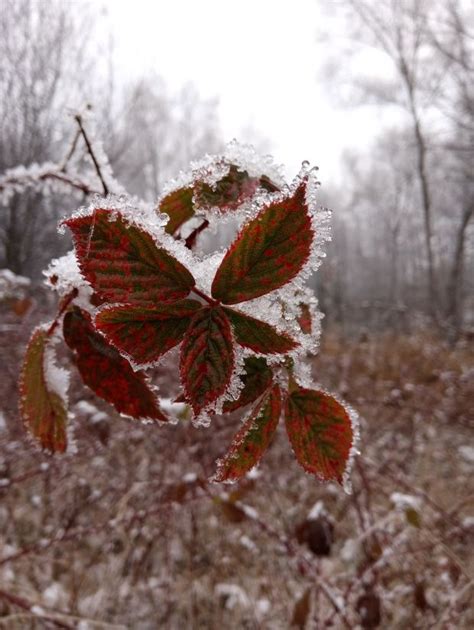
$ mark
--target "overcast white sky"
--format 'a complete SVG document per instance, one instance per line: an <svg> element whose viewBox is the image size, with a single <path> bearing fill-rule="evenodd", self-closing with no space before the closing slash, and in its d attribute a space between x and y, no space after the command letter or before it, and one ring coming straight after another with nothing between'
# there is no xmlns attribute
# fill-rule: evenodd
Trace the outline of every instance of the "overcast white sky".
<svg viewBox="0 0 474 630"><path fill-rule="evenodd" d="M318 28L325 28L325 19L316 0L239 0L235 2L215 0L105 0L111 22L115 47L115 61L122 77L129 78L153 71L162 76L170 87L177 88L189 81L194 82L203 97L218 97L222 131L226 140L242 138L242 131L250 126L270 141L270 149L277 161L286 164L290 175L297 171L302 160L306 159L319 166L323 183L335 180L338 174L342 150L365 143L367 136L371 136L371 112L342 110L335 107L318 75L326 49L316 43ZM247 132L245 141L252 140Z"/></svg>

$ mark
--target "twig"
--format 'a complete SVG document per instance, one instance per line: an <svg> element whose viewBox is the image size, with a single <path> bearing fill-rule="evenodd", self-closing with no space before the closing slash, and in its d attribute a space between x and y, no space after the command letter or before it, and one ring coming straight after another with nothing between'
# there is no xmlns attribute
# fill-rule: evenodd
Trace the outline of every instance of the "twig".
<svg viewBox="0 0 474 630"><path fill-rule="evenodd" d="M101 182L103 189L104 195L106 196L110 193L107 185L104 179L100 166L97 159L95 155L90 141L83 125L82 118L78 113L74 118L77 122L79 126L80 131L83 137L89 154L92 160L98 176Z"/></svg>
<svg viewBox="0 0 474 630"><path fill-rule="evenodd" d="M202 223L192 231L190 235L185 239L185 246L189 249L193 248L200 233L206 229L209 225L209 221L205 218Z"/></svg>
<svg viewBox="0 0 474 630"><path fill-rule="evenodd" d="M29 612L31 616L37 618L49 621L59 627L68 630L73 630L74 626L68 624L58 619L53 615L45 613L35 612L35 605L23 598L16 595L0 589L0 598L1 598L22 609Z"/></svg>
<svg viewBox="0 0 474 630"><path fill-rule="evenodd" d="M66 172L67 166L69 162L74 154L77 147L77 144L79 139L81 135L81 131L82 130L78 129L74 137L70 148L64 160L60 169L61 172Z"/></svg>
<svg viewBox="0 0 474 630"><path fill-rule="evenodd" d="M64 297L61 304L58 312L55 318L51 324L46 334L49 337L51 337L59 323L59 320L70 304L78 294L78 289L74 288L69 294Z"/></svg>
<svg viewBox="0 0 474 630"><path fill-rule="evenodd" d="M38 181L45 181L49 179L55 179L61 182L79 190L85 194L100 194L99 191L92 188L87 184L79 179L60 171L51 170L43 173L36 178L27 175L24 177L19 177L15 176L11 177L7 177L0 182L0 192L9 187L20 184L27 185L33 185Z"/></svg>

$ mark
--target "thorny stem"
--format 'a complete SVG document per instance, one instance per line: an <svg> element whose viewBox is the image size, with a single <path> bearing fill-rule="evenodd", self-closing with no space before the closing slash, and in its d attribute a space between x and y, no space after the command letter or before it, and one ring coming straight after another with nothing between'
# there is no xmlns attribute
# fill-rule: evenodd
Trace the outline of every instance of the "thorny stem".
<svg viewBox="0 0 474 630"><path fill-rule="evenodd" d="M98 176L101 182L103 188L104 196L106 196L110 193L107 185L104 179L100 166L95 155L91 144L86 132L82 120L82 118L79 114L74 117L79 126L80 131L83 137L89 154L92 160Z"/></svg>
<svg viewBox="0 0 474 630"><path fill-rule="evenodd" d="M60 308L54 320L49 328L47 332L47 336L51 337L59 323L60 318L64 313L72 301L77 297L78 293L78 289L74 288L63 300L61 304Z"/></svg>

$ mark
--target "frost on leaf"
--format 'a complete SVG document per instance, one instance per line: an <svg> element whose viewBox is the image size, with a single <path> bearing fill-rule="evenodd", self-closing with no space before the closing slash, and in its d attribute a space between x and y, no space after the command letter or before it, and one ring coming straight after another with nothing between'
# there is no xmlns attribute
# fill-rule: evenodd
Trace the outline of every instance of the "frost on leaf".
<svg viewBox="0 0 474 630"><path fill-rule="evenodd" d="M199 168L195 171L189 185L178 188L165 195L161 200L158 208L159 212L169 215L169 221L165 229L168 234L175 234L181 226L195 215L196 209L200 213L206 215L209 210L216 209L222 213L236 210L260 189L269 192L274 192L280 189L268 176L251 177L245 169L234 164L230 164L223 158L214 164ZM205 180L215 171L217 172L222 169L228 169L228 173L212 184Z"/></svg>
<svg viewBox="0 0 474 630"><path fill-rule="evenodd" d="M309 256L313 239L313 232L311 228L311 221L305 201L306 183L302 181L292 196L263 208L256 217L245 225L225 256L215 276L212 286L212 296L226 304L234 304L252 299L266 294L284 285L294 278L302 268Z"/></svg>
<svg viewBox="0 0 474 630"><path fill-rule="evenodd" d="M113 405L119 413L138 419L150 419L164 422L168 420L159 408L157 400L153 392L148 385L144 372L135 372L126 359L99 334L94 330L88 313L76 307L65 315L63 329L64 339L73 352L75 361L84 383L88 386L101 398Z"/></svg>
<svg viewBox="0 0 474 630"><path fill-rule="evenodd" d="M230 323L222 308L218 306L202 308L194 317L186 333L181 349L180 372L186 400L190 403L196 416L204 409L217 400L225 391L230 381L234 365L234 353Z"/></svg>
<svg viewBox="0 0 474 630"><path fill-rule="evenodd" d="M25 425L42 446L51 452L64 452L67 447L67 422L68 416L63 385L65 385L64 372L51 363L52 357L48 355L48 343L52 343L48 336L46 327L40 327L33 333L27 348L21 372L20 383L20 414Z"/></svg>
<svg viewBox="0 0 474 630"><path fill-rule="evenodd" d="M216 481L233 481L240 478L257 464L268 447L277 427L281 412L281 395L279 386L275 384L252 411L234 438L228 452L224 458L218 462L216 474L212 480Z"/></svg>
<svg viewBox="0 0 474 630"><path fill-rule="evenodd" d="M233 328L236 340L241 346L246 347L258 353L265 354L271 354L286 353L296 348L298 344L291 337L285 333L280 333L273 327L269 324L229 308L224 309L230 320Z"/></svg>
<svg viewBox="0 0 474 630"><path fill-rule="evenodd" d="M216 207L223 211L232 210L236 209L246 200L253 196L259 187L264 189L269 192L278 190L278 188L267 176L257 177L250 177L246 170L240 170L236 165L231 164L229 168L228 174L218 181L213 185L203 182L197 182L195 186L195 198L198 206L202 208Z"/></svg>
<svg viewBox="0 0 474 630"><path fill-rule="evenodd" d="M197 300L186 299L170 304L151 306L118 305L101 309L95 319L95 325L119 351L131 358L136 365L147 365L155 361L169 350L181 342L192 318L202 306Z"/></svg>
<svg viewBox="0 0 474 630"><path fill-rule="evenodd" d="M224 404L223 410L225 413L234 411L255 401L270 385L273 379L273 373L271 369L264 358L260 357L247 357L244 361L244 374L240 377L243 383L243 387L237 400L227 401Z"/></svg>
<svg viewBox="0 0 474 630"><path fill-rule="evenodd" d="M156 302L172 302L186 297L194 284L194 279L190 272L177 260L163 248L157 247L151 235L137 226L128 224L117 212L105 209L96 209L92 215L76 217L64 222L72 230L76 253L82 273L101 297L110 302L119 302L137 304Z"/></svg>
<svg viewBox="0 0 474 630"><path fill-rule="evenodd" d="M348 412L338 401L328 394L323 392L297 387L288 395L286 404L285 415L287 432L297 460L305 470L324 480L336 480L341 483L346 469L354 437L351 420Z"/></svg>

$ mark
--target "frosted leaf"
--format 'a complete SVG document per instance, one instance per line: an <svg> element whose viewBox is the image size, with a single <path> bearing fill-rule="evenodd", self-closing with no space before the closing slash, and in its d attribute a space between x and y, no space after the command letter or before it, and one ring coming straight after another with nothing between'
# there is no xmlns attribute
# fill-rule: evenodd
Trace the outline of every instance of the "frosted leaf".
<svg viewBox="0 0 474 630"><path fill-rule="evenodd" d="M69 409L69 398L68 393L70 381L70 373L65 369L57 365L57 359L54 346L61 340L56 333L45 346L43 362L45 383L48 390L58 395L61 399L67 412L66 434L67 436L67 452L74 455L77 451L77 446L74 433L73 423L75 416Z"/></svg>
<svg viewBox="0 0 474 630"><path fill-rule="evenodd" d="M125 195L109 195L105 197L93 197L89 205L80 208L70 218L94 217L94 210L110 210L109 220L114 221L119 215L128 225L136 227L148 233L158 247L163 249L173 256L187 268L191 270L196 260L191 252L184 244L172 238L164 229L168 221L168 217L163 214L157 213L152 205L133 197ZM59 230L64 232L64 219L60 224ZM91 229L93 230L93 220Z"/></svg>
<svg viewBox="0 0 474 630"><path fill-rule="evenodd" d="M216 183L229 172L230 165L234 164L242 171L247 171L250 177L268 176L277 186L281 187L285 184L282 165L276 165L270 155L262 156L257 153L254 147L248 144L241 144L234 139L227 144L222 154L216 155L206 154L202 159L191 162L189 171L181 171L177 177L169 181L164 187L164 196L178 189L191 186L198 180L203 181L211 185Z"/></svg>
<svg viewBox="0 0 474 630"><path fill-rule="evenodd" d="M271 157L258 155L251 145L241 145L234 140L226 146L222 155L207 155L200 160L192 163L189 171L180 173L178 177L165 185L163 194L158 201L158 208L170 204L170 212L176 212L176 205L173 210L172 193L179 191L188 191L185 198L181 197L177 203L183 213L182 220L187 221L194 213L194 220L202 222L203 218L211 223L211 229L216 230L218 222L230 215L240 223L247 217L258 212L258 199L261 205L269 197L269 193L284 186L282 168L275 166Z"/></svg>

